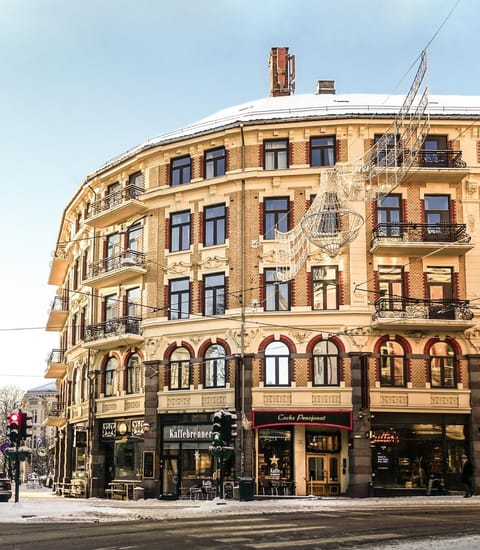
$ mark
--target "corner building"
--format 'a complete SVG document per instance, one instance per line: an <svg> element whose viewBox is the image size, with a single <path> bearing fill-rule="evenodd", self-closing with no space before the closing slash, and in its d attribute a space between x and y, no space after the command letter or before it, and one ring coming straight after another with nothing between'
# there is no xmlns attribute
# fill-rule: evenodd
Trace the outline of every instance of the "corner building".
<svg viewBox="0 0 480 550"><path fill-rule="evenodd" d="M224 408L239 415L235 454L228 465L226 483L252 477L257 495L337 495L364 496L395 491L460 490L461 454L480 460L480 331L476 323L480 293L479 220L480 147L480 97L431 96L427 109L431 124L414 165L393 191L379 199L350 201L365 220L356 238L332 258L313 245L297 275L287 282L277 277L275 228L284 232L298 225L318 192L322 171L363 155L388 128L405 100L403 96L336 94L333 82L321 81L315 94L294 95L283 77L289 50L280 47L271 53L271 96L220 111L190 126L151 140L119 156L87 176L64 209L48 282L57 288L46 329L59 332L59 347L51 352L45 376L57 380L58 400L47 421L57 428L55 482L83 484L85 496L104 496L114 480L133 481L151 498L183 498L215 477L215 465L209 453L212 412Z"/></svg>

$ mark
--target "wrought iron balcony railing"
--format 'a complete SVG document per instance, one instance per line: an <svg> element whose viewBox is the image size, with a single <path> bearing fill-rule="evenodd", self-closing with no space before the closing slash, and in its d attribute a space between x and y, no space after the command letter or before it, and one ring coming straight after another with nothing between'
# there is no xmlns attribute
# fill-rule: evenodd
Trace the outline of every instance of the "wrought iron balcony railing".
<svg viewBox="0 0 480 550"><path fill-rule="evenodd" d="M47 358L47 363L52 364L62 364L64 363L65 355L65 350L63 349L53 349L49 355L48 360Z"/></svg>
<svg viewBox="0 0 480 550"><path fill-rule="evenodd" d="M376 320L384 318L395 319L430 319L461 320L465 321L472 320L474 315L470 308L468 300L438 300L420 299L393 297L395 298L380 298L375 303L375 312L372 318Z"/></svg>
<svg viewBox="0 0 480 550"><path fill-rule="evenodd" d="M89 269L89 274L88 278L96 277L108 272L123 268L136 266L137 267L145 268L145 253L127 249L118 254L111 256L90 264Z"/></svg>
<svg viewBox="0 0 480 550"><path fill-rule="evenodd" d="M64 418L66 418L67 414L67 404L64 402L54 402L56 403L52 403L49 409L48 414L49 417Z"/></svg>
<svg viewBox="0 0 480 550"><path fill-rule="evenodd" d="M125 316L123 317L115 318L102 322L86 326L85 331L85 341L89 342L111 337L120 336L124 334L133 334L140 335L141 331L141 318L133 316Z"/></svg>
<svg viewBox="0 0 480 550"><path fill-rule="evenodd" d="M65 293L59 296L55 296L54 300L52 302L51 307L51 311L54 312L67 312L68 310L69 303L68 294L66 291Z"/></svg>
<svg viewBox="0 0 480 550"><path fill-rule="evenodd" d="M466 230L466 224L459 224L445 223L435 224L406 222L404 223L380 223L372 230L373 242L377 240L393 242L432 242L455 243L468 243L472 239Z"/></svg>
<svg viewBox="0 0 480 550"><path fill-rule="evenodd" d="M144 192L144 188L134 185L129 185L122 189L109 194L91 204L86 217L87 220L92 217L114 208L127 201L137 198L140 194Z"/></svg>
<svg viewBox="0 0 480 550"><path fill-rule="evenodd" d="M419 167L434 168L466 168L466 162L462 160L462 151L444 150L427 150L423 149L419 151L418 162Z"/></svg>

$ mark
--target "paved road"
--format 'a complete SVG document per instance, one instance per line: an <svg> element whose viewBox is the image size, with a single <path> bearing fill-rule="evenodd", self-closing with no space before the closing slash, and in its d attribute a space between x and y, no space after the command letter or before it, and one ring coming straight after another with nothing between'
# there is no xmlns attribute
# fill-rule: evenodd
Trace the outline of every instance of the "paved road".
<svg viewBox="0 0 480 550"><path fill-rule="evenodd" d="M454 537L468 535L480 535L480 502L467 507L463 506L417 508L405 507L392 509L374 510L361 509L299 513L225 517L152 520L115 523L63 524L2 524L0 531L0 545L1 549L30 550L50 550L58 548L70 550L147 550L192 548L196 550L216 549L227 550L335 549L390 548L392 542L412 542L412 549L420 547L415 541L423 541L433 538Z"/></svg>

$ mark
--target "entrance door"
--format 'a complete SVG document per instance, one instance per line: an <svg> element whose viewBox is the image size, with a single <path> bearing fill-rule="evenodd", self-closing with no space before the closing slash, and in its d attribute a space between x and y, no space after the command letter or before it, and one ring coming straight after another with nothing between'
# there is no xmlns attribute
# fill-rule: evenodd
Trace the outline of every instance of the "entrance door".
<svg viewBox="0 0 480 550"><path fill-rule="evenodd" d="M339 476L339 455L335 454L316 454L314 455L307 455L307 493L316 496L338 494L340 489Z"/></svg>
<svg viewBox="0 0 480 550"><path fill-rule="evenodd" d="M178 498L179 494L179 461L178 456L163 456L162 485L162 498Z"/></svg>

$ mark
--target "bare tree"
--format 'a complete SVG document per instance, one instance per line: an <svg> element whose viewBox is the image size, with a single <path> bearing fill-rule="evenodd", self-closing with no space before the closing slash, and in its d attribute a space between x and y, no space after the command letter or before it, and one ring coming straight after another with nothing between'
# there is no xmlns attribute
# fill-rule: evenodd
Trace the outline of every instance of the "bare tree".
<svg viewBox="0 0 480 550"><path fill-rule="evenodd" d="M2 440L5 436L5 430L7 423L7 417L11 411L20 406L23 396L25 392L20 387L12 385L7 385L0 387L0 437Z"/></svg>

